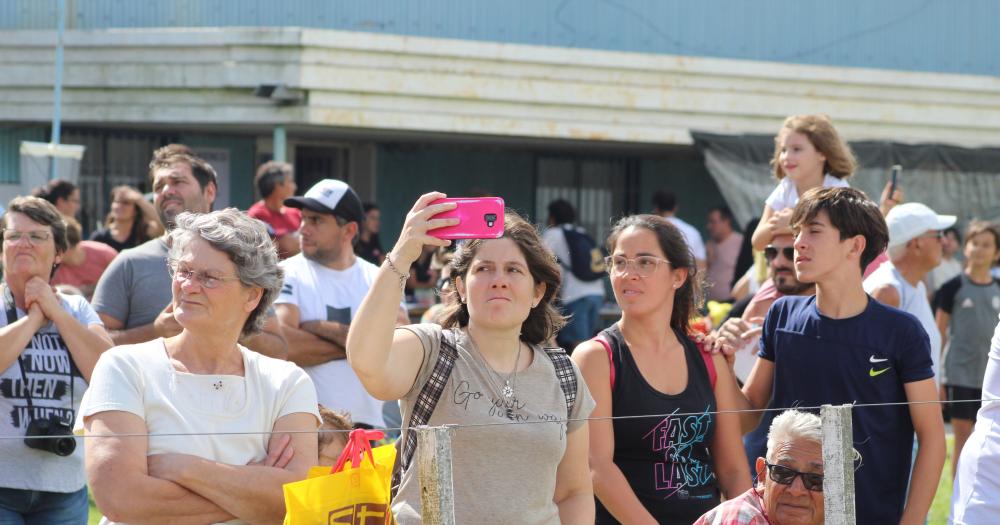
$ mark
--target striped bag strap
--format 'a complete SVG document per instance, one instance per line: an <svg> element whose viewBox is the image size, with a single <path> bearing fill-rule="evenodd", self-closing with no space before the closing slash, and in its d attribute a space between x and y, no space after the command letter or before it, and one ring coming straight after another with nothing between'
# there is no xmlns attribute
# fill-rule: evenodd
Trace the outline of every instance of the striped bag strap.
<svg viewBox="0 0 1000 525"><path fill-rule="evenodd" d="M458 351L451 339L453 336L451 330L443 330L439 353L430 377L421 389L409 418L405 431L405 439L397 441L397 448L401 445L393 471L392 488L392 496L394 497L401 483L402 473L408 468L416 449L417 443L417 436L414 428L428 423L444 391L445 386L451 374L458 356Z"/></svg>

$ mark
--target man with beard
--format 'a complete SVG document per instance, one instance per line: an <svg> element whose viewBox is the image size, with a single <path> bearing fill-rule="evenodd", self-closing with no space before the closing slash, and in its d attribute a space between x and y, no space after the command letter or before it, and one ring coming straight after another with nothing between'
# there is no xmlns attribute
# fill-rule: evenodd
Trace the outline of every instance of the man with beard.
<svg viewBox="0 0 1000 525"><path fill-rule="evenodd" d="M92 303L116 345L134 344L179 334L182 329L173 317L172 300L172 281L167 268L168 248L165 235L124 251L116 257L98 281ZM175 217L182 212L206 213L210 211L217 192L216 174L213 168L185 145L171 144L155 150L149 166L149 173L154 195L154 205L168 233L173 228ZM285 358L286 351L275 316L268 316L263 332L240 341L249 348L270 357Z"/></svg>
<svg viewBox="0 0 1000 525"><path fill-rule="evenodd" d="M763 252L768 263L768 276L774 282L773 292L756 296L751 301L740 318L729 318L718 329L713 340L714 349L721 350L727 355L735 355L734 372L741 383L745 382L757 358L757 346L764 317L773 302L780 297L787 295L814 295L816 286L811 283L802 283L796 278L793 265L794 256L793 237L788 234L775 236Z"/></svg>
<svg viewBox="0 0 1000 525"><path fill-rule="evenodd" d="M373 427L383 427L383 403L369 395L346 360L345 343L351 320L378 274L378 267L356 256L353 248L365 219L362 203L354 191L345 182L325 178L308 190L304 196L285 199L285 206L302 209L302 219L299 231L300 253L285 260L281 264L285 271L284 285L275 303L279 320L289 344L289 359L303 368L314 381L319 403L337 411L348 411L353 422ZM408 323L405 307L401 307L399 322Z"/></svg>

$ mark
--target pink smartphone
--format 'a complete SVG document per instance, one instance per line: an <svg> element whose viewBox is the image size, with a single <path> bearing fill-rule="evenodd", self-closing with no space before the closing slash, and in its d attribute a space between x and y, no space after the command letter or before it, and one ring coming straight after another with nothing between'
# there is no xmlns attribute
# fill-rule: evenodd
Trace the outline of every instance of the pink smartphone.
<svg viewBox="0 0 1000 525"><path fill-rule="evenodd" d="M497 197L483 197L479 198L446 198L433 201L430 205L449 202L457 203L457 208L432 216L436 219L453 218L459 218L461 222L457 225L429 230L428 234L443 239L492 239L499 238L503 235L504 227L504 199Z"/></svg>

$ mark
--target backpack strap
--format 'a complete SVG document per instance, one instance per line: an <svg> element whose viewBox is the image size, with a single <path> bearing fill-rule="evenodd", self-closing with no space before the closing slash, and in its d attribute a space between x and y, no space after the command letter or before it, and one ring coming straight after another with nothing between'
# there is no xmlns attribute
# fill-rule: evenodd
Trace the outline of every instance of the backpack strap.
<svg viewBox="0 0 1000 525"><path fill-rule="evenodd" d="M571 360L563 348L555 347L543 347L544 352L553 363L558 381L565 398L567 407L567 419L571 416L576 402L578 389L578 384Z"/></svg>
<svg viewBox="0 0 1000 525"><path fill-rule="evenodd" d="M417 436L413 428L428 423L444 390L458 356L458 351L451 339L451 330L443 330L442 334L438 356L430 377L422 387L408 421L405 431L405 439L396 440L397 459L394 465L391 486L391 496L395 497L401 483L402 474L408 467L415 453L417 444Z"/></svg>
<svg viewBox="0 0 1000 525"><path fill-rule="evenodd" d="M701 357L705 364L712 389L714 390L717 380L717 371L715 367L711 352L706 350L703 342L690 337L688 338L694 343L698 350Z"/></svg>
<svg viewBox="0 0 1000 525"><path fill-rule="evenodd" d="M612 392L614 391L616 380L616 371L613 356L613 351L610 343L604 335L603 333L598 333L593 339L601 344L604 348L608 357L610 369L610 384Z"/></svg>

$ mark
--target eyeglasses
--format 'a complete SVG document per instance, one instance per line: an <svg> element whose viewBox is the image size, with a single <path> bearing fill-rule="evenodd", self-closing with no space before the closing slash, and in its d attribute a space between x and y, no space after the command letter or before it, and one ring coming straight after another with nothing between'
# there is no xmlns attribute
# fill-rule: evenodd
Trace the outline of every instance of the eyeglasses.
<svg viewBox="0 0 1000 525"><path fill-rule="evenodd" d="M783 248L779 248L769 244L764 250L764 257L769 262L773 261L780 252L784 257L790 261L794 261L794 246L788 246Z"/></svg>
<svg viewBox="0 0 1000 525"><path fill-rule="evenodd" d="M237 281L240 279L234 276L228 277L216 276L204 271L195 271L174 261L170 261L167 265L169 274L175 282L196 280L202 287L209 289L215 289L223 283L229 281Z"/></svg>
<svg viewBox="0 0 1000 525"><path fill-rule="evenodd" d="M12 244L20 241L21 239L26 237L32 245L37 246L42 244L52 238L52 234L48 231L42 230L37 230L28 232L24 232L13 230L7 230L3 232L3 240Z"/></svg>
<svg viewBox="0 0 1000 525"><path fill-rule="evenodd" d="M644 256L636 257L632 259L622 256L609 256L604 259L605 265L609 272L619 274L623 274L630 269L642 277L648 277L656 271L660 264L664 264L671 265L668 260L653 256Z"/></svg>
<svg viewBox="0 0 1000 525"><path fill-rule="evenodd" d="M801 477L803 485L807 490L819 492L823 492L823 483L824 475L813 473L803 473L781 465L772 464L765 462L771 480L782 485L792 485L796 477Z"/></svg>

